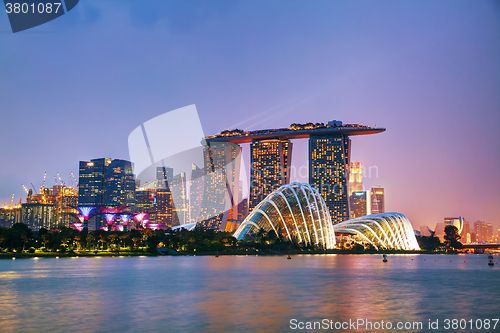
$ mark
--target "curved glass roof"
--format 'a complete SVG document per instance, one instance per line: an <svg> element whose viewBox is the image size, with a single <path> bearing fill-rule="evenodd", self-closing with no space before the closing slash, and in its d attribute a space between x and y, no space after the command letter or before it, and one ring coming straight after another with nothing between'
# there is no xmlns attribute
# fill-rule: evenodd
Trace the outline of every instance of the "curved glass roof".
<svg viewBox="0 0 500 333"><path fill-rule="evenodd" d="M335 236L329 212L324 201L317 190L313 188L308 184L294 183L288 185L284 185L270 194L261 202L257 205L242 223L233 236L240 240L251 238L261 229L267 232L271 230L275 230L276 234L295 243L302 243L329 249L334 248L335 244Z"/></svg>
<svg viewBox="0 0 500 333"><path fill-rule="evenodd" d="M340 234L350 234L358 243L369 243L377 249L419 250L421 250L414 234L413 228L409 220L403 214L391 212L393 213L383 213L370 215L357 218L333 225L333 227L338 236Z"/></svg>

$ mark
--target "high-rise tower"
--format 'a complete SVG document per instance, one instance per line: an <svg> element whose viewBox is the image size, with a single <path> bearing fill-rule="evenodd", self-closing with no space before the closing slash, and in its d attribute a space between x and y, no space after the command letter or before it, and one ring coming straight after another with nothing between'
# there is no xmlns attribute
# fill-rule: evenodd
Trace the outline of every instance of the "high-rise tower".
<svg viewBox="0 0 500 333"><path fill-rule="evenodd" d="M382 187L372 187L370 192L371 214L375 214L384 213L385 211L384 188Z"/></svg>
<svg viewBox="0 0 500 333"><path fill-rule="evenodd" d="M361 162L350 162L349 166L348 185L349 183L348 190L348 195L350 196L355 192L359 192L364 191L363 184L363 175Z"/></svg>
<svg viewBox="0 0 500 333"><path fill-rule="evenodd" d="M249 201L249 211L259 204L268 195L281 186L289 183L290 179L290 170L292 151L292 143L286 139L260 139L252 141L251 148L251 173Z"/></svg>
<svg viewBox="0 0 500 333"><path fill-rule="evenodd" d="M341 222L349 219L349 212L347 180L347 175L349 163L350 149L350 140L347 135L340 134L335 135L311 135L309 142L309 183L318 191L325 201L330 213L331 217L333 223Z"/></svg>
<svg viewBox="0 0 500 333"><path fill-rule="evenodd" d="M227 142L207 142L204 151L204 168L205 172L204 181L204 192L201 212L198 219L198 227L206 229L225 230L225 225L229 217L229 212L231 208L234 216L230 219L237 219L237 204L239 203L238 192L241 157L241 148L239 145Z"/></svg>

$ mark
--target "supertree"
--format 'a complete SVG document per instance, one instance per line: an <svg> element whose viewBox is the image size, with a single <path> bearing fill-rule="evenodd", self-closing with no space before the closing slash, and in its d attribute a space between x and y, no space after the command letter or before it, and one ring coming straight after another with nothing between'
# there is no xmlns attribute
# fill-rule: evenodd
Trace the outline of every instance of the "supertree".
<svg viewBox="0 0 500 333"><path fill-rule="evenodd" d="M94 206L70 206L73 208L79 211L80 214L83 219L83 228L81 229L89 231L88 230L88 222L89 218L95 216L97 212L95 210L98 208ZM80 220L82 219L78 217L76 217Z"/></svg>

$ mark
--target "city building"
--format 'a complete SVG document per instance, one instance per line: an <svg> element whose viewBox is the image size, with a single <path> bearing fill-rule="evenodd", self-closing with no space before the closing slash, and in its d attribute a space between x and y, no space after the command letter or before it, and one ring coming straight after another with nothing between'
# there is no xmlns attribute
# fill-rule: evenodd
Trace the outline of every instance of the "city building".
<svg viewBox="0 0 500 333"><path fill-rule="evenodd" d="M89 161L80 161L79 166L78 201L78 205L95 206L111 205L118 206L131 206L135 205L135 190L136 184L133 172L133 167L131 162L119 159L112 160L109 158L102 158ZM98 215L89 219L88 224L89 230L95 230L107 224L101 215Z"/></svg>
<svg viewBox="0 0 500 333"><path fill-rule="evenodd" d="M170 190L164 189L158 189L156 192L156 223L160 225L160 228L167 228L173 226L173 203L172 194Z"/></svg>
<svg viewBox="0 0 500 333"><path fill-rule="evenodd" d="M347 176L349 163L350 147L350 139L346 136L342 134L334 135L311 135L309 141L309 182L313 187L317 189L327 205L333 223L338 223L349 219L348 191L347 184Z"/></svg>
<svg viewBox="0 0 500 333"><path fill-rule="evenodd" d="M363 192L353 192L350 196L350 212L351 218L355 218L368 215L367 214L367 195L366 191L361 191Z"/></svg>
<svg viewBox="0 0 500 333"><path fill-rule="evenodd" d="M265 232L273 231L280 237L297 244L312 245L323 248L332 249L335 245L335 236L327 207L322 197L317 190L313 188L308 184L291 183L291 184L282 186L270 194L255 207L241 224L234 235L238 240L253 239L258 233L261 230Z"/></svg>
<svg viewBox="0 0 500 333"><path fill-rule="evenodd" d="M384 188L382 187L372 187L370 191L370 198L371 214L377 214L384 213L385 211L384 192Z"/></svg>
<svg viewBox="0 0 500 333"><path fill-rule="evenodd" d="M13 206L11 205L6 207L0 208L0 227L9 228L14 224L19 222L21 220L20 216L21 212L21 205L19 205Z"/></svg>
<svg viewBox="0 0 500 333"><path fill-rule="evenodd" d="M322 123L293 124L288 128L271 129L246 132L238 129L227 131L223 131L219 134L204 138L209 151L217 143L233 144L236 150L240 150L239 144L251 143L251 153L252 167L255 161L257 170L251 170L251 183L249 203L250 212L265 195L274 190L275 183L287 184L291 173L287 166L291 160L291 144L289 140L296 139L309 139L309 180L311 185L317 189L325 201L331 215L332 221L337 222L349 219L349 213L347 180L350 151L350 136L374 134L384 132L385 128L376 128L355 124L343 124L339 121L331 121L326 125ZM214 211L218 211L217 217L199 223L199 227L208 228L216 228L223 224L224 215L228 216L230 207L224 209L214 209L203 202L202 216L215 216ZM206 201L207 196L214 195L207 192L207 186L213 183L215 179L221 179L220 192L226 192L223 188L223 176L205 181L205 187L204 202L219 202L217 208L221 206L224 201L236 204L236 200L225 200L220 198ZM205 166L213 167L215 162L205 160ZM264 143L271 148L271 152L264 148ZM233 215L238 213L233 209Z"/></svg>
<svg viewBox="0 0 500 333"><path fill-rule="evenodd" d="M111 161L107 166L105 182L106 186L106 190L104 198L104 204L107 205L134 206L135 202L135 176L134 176L132 163L128 161L120 159L116 159Z"/></svg>
<svg viewBox="0 0 500 333"><path fill-rule="evenodd" d="M249 207L250 212L255 207L268 195L281 186L289 183L291 158L293 144L289 140L283 139L256 139L252 141L250 148L251 152L251 167L250 184Z"/></svg>
<svg viewBox="0 0 500 333"><path fill-rule="evenodd" d="M201 212L202 203L203 199L204 179L204 169L200 169L199 167L194 164L192 164L189 192L189 201L190 215L191 223L195 223L199 221L198 218Z"/></svg>
<svg viewBox="0 0 500 333"><path fill-rule="evenodd" d="M171 182L169 182L169 186L173 200L173 212L172 219L173 217L172 225L174 226L188 224L189 222L189 204L187 195L186 182L186 173L182 172L174 176L173 177Z"/></svg>
<svg viewBox="0 0 500 333"><path fill-rule="evenodd" d="M207 140L204 149L204 191L201 211L198 220L197 227L204 229L221 230L226 230L227 219L237 220L237 202L239 204L238 191L241 161L241 146L228 142L210 142ZM231 208L236 208L232 210L233 216L229 216Z"/></svg>
<svg viewBox="0 0 500 333"><path fill-rule="evenodd" d="M349 167L349 172L348 177L349 181L348 186L349 186L348 191L349 198L353 193L354 192L360 192L364 191L363 182L363 172L361 162L350 162Z"/></svg>
<svg viewBox="0 0 500 333"><path fill-rule="evenodd" d="M154 188L165 189L169 189L169 182L171 182L173 178L173 168L167 167L157 167L157 184Z"/></svg>
<svg viewBox="0 0 500 333"><path fill-rule="evenodd" d="M27 203L21 205L20 218L19 222L27 225L31 230L36 231L40 230L42 228L48 229L48 230L57 228L57 222L55 218L55 209L56 209L54 204L34 203Z"/></svg>

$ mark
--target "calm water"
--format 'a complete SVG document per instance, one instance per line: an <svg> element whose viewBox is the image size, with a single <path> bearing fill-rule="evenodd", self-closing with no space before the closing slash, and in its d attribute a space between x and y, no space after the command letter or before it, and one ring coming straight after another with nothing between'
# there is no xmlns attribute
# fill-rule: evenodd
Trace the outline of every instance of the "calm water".
<svg viewBox="0 0 500 333"><path fill-rule="evenodd" d="M230 256L226 257L154 257L34 259L0 260L0 332L205 332L252 332L256 331L283 332L291 331L290 320L294 318L300 321L319 321L325 318L335 321L366 319L373 321L422 321L426 329L429 320L439 319L441 332L444 319L483 319L500 318L500 266L488 267L485 255L436 256L430 255L391 255L388 263L382 263L380 255L327 255L323 256L294 256L291 261L281 257ZM359 330L366 332L381 332L385 330ZM500 322L496 329L488 332L500 332Z"/></svg>

